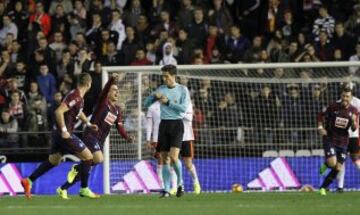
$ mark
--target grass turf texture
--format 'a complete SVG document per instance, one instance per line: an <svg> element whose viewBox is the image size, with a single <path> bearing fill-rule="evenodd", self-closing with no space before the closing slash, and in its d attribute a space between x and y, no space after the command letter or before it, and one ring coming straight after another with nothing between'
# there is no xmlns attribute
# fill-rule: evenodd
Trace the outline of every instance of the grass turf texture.
<svg viewBox="0 0 360 215"><path fill-rule="evenodd" d="M360 204L360 192L349 192L341 194L334 193L330 193L326 196L320 196L317 192L307 193L294 192L292 193L216 193L202 194L198 196L187 194L181 198L174 197L166 199L161 199L156 195L121 195L103 196L99 199L94 200L81 198L73 195L71 200L63 200L56 196L33 196L33 200L27 200L23 197L12 197L6 196L0 197L0 214L5 215L9 214L14 215L36 215L41 214L60 215L106 215L110 214L123 215L143 215L157 215L168 214L175 215L179 214L194 215L200 214L213 215L240 215L238 214L249 215L253 214L280 215L314 214L318 215L323 214L329 215L334 214L350 215L357 214Z"/></svg>

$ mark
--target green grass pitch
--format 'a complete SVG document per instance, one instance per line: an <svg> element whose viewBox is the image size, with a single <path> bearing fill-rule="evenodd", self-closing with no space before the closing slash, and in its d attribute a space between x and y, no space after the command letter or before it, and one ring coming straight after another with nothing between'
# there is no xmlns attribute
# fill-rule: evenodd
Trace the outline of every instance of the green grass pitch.
<svg viewBox="0 0 360 215"><path fill-rule="evenodd" d="M308 215L313 214L319 215L323 214L330 215L335 214L346 215L359 214L360 200L360 192L347 192L342 194L330 193L326 196L320 196L317 192L310 193L291 192L287 193L205 193L197 196L188 194L181 198L174 197L166 199L161 199L156 195L121 195L103 196L99 199L93 200L81 198L73 195L71 200L63 200L56 196L34 196L32 200L27 200L23 197L0 197L0 215L37 215L41 214L56 215L106 215L110 214L119 215L160 215L164 214L175 215L179 214L194 215L200 214L211 215L250 215L254 214L265 215L294 215L301 214Z"/></svg>

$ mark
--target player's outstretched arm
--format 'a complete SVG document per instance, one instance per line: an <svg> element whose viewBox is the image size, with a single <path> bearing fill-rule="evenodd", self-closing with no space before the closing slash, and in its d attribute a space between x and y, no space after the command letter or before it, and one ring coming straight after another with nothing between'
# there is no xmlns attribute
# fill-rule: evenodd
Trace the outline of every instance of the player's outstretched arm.
<svg viewBox="0 0 360 215"><path fill-rule="evenodd" d="M325 128L324 127L324 117L327 112L327 108L322 111L323 112L318 113L317 118L317 125L318 131L321 136L326 136L327 134L327 132Z"/></svg>

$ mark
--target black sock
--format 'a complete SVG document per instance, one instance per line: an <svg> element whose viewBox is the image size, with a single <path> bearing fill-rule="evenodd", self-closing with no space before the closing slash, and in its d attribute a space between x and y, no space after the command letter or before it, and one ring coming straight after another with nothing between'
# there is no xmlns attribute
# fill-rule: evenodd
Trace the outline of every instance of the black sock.
<svg viewBox="0 0 360 215"><path fill-rule="evenodd" d="M93 162L91 161L93 160L85 160L87 161L82 161L80 165L80 176L81 184L81 188L85 188L88 187L88 180L91 167Z"/></svg>
<svg viewBox="0 0 360 215"><path fill-rule="evenodd" d="M40 166L34 171L33 172L29 177L29 179L33 182L39 177L41 176L54 167L54 165L49 162L49 160L46 161L40 164Z"/></svg>
<svg viewBox="0 0 360 215"><path fill-rule="evenodd" d="M80 179L79 173L75 178L73 182L71 183L70 183L66 181L61 187L62 190L65 190L63 189L67 190L73 185L79 181Z"/></svg>
<svg viewBox="0 0 360 215"><path fill-rule="evenodd" d="M328 174L323 182L321 186L321 188L327 188L332 182L336 177L339 171L335 169L332 169Z"/></svg>

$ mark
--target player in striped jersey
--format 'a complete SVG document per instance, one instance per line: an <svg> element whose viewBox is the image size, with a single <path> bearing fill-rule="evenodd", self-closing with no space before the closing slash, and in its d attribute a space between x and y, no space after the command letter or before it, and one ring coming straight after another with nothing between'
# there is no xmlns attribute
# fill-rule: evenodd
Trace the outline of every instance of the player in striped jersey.
<svg viewBox="0 0 360 215"><path fill-rule="evenodd" d="M328 106L323 112L319 114L318 119L318 130L323 139L323 143L326 159L326 164L331 170L326 177L322 183L319 190L321 195L326 195L326 190L333 180L338 174L342 167L342 166L346 159L349 142L349 134L348 130L351 128L354 132L358 127L359 122L358 119L358 111L355 107L350 104L352 97L352 92L350 88L342 88L341 100L334 103Z"/></svg>
<svg viewBox="0 0 360 215"><path fill-rule="evenodd" d="M356 167L360 170L360 159L359 155L360 150L359 129L358 127L354 132L350 128L349 131L349 142L348 151L352 160L352 161ZM344 185L345 171L345 162L343 165L337 176L338 188L338 192L343 192ZM353 106L360 112L360 99L354 96L352 96L351 103L349 103ZM323 164L320 169L320 173L323 175L328 167L324 164ZM342 86L343 88L347 87L352 89L352 88L351 84L345 84Z"/></svg>
<svg viewBox="0 0 360 215"><path fill-rule="evenodd" d="M180 154L183 159L184 163L192 178L194 190L194 194L200 194L201 188L198 178L197 173L195 166L192 161L194 154L193 145L194 137L192 125L193 114L193 110L192 103L189 103L188 107L185 113L183 118L184 128L184 132L182 145L180 150ZM160 121L160 102L155 102L148 108L147 115L147 125L146 129L147 133L146 139L147 139L148 146L152 148L156 148L155 157L158 161L157 169L157 173L162 184L162 173L161 175L162 166L161 162L159 158L159 148L157 147L158 137L158 133ZM174 193L173 189L171 192Z"/></svg>
<svg viewBox="0 0 360 215"><path fill-rule="evenodd" d="M84 99L83 98L86 93L91 87L92 80L90 75L86 73L79 74L79 80L77 88L71 91L64 99L60 105L56 110L55 113L57 125L52 134L52 143L50 155L48 160L44 162L27 178L22 179L21 183L24 188L26 197L30 199L31 197L31 191L32 183L38 178L60 163L62 155L66 153L71 153L77 155L82 160L80 166L79 170L81 177L81 186L80 195L86 197L92 198L97 196L87 187L87 180L93 157L90 151L86 146L73 132L75 124L78 118L86 124L88 128L95 131L98 129L97 125L90 123L85 115L82 111L84 103Z"/></svg>
<svg viewBox="0 0 360 215"><path fill-rule="evenodd" d="M93 165L95 165L103 162L103 155L102 151L104 142L110 131L112 126L115 124L120 135L129 142L133 142L133 137L127 135L122 122L122 117L120 107L116 104L118 100L119 92L118 87L116 84L118 76L114 74L109 80L106 84L100 95L99 99L93 112L90 122L97 125L99 127L98 131L94 131L86 128L82 138L85 144L90 150L93 156ZM79 172L79 165L74 165L68 174L67 181L62 186L57 189L57 193L64 199L68 199L67 193L67 189L77 182L79 179L78 170Z"/></svg>

